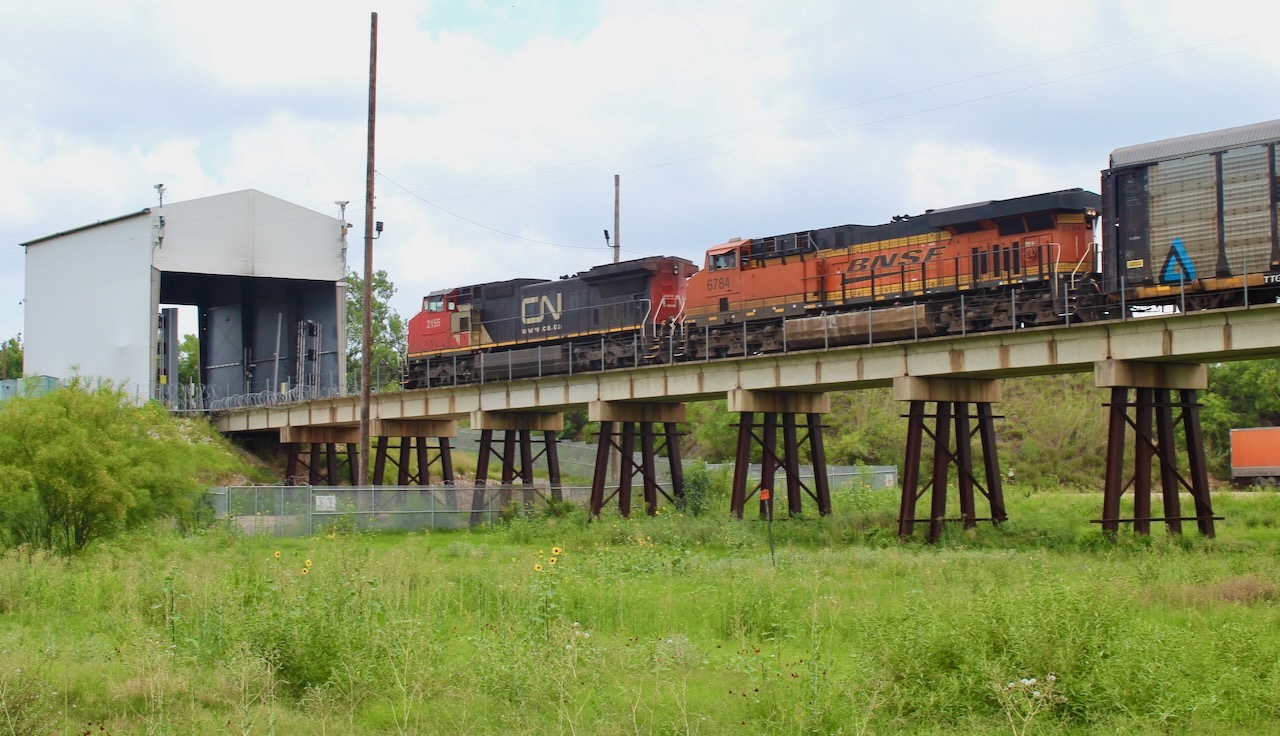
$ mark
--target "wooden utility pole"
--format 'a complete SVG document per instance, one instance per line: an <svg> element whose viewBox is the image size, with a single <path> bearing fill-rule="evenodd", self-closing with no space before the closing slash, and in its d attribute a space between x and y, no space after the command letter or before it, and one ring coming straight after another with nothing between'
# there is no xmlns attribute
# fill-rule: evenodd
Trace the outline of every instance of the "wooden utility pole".
<svg viewBox="0 0 1280 736"><path fill-rule="evenodd" d="M614 215L614 228L613 233L614 237L613 248L613 263L618 263L620 260L620 175L615 174L614 180L615 188Z"/></svg>
<svg viewBox="0 0 1280 736"><path fill-rule="evenodd" d="M620 175L615 174L614 179L615 190L614 211L614 220L613 263L620 263ZM622 468L622 451L616 443L611 449L608 455L608 476L615 483L620 483Z"/></svg>
<svg viewBox="0 0 1280 736"><path fill-rule="evenodd" d="M372 330L371 306L372 302L374 215L376 76L377 48L377 12L372 12L371 17L370 64L369 79L365 227L364 270L363 283L363 320L360 419L358 476L360 485L370 485L368 456L370 444L370 413Z"/></svg>

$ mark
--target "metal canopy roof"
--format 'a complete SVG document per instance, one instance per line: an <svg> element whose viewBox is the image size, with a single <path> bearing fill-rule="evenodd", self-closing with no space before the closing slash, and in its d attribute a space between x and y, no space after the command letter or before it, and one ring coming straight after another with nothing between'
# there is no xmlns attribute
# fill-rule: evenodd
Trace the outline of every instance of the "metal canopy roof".
<svg viewBox="0 0 1280 736"><path fill-rule="evenodd" d="M99 221L67 230L44 236L19 244L22 247L26 247L80 232L150 214L151 208L144 209L124 215Z"/></svg>

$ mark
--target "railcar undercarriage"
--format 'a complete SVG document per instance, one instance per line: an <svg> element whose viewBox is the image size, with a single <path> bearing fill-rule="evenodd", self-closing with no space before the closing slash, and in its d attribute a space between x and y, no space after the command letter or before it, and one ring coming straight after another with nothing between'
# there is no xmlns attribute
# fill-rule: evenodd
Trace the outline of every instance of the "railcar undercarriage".
<svg viewBox="0 0 1280 736"><path fill-rule="evenodd" d="M902 302L882 301L869 306L834 306L807 316L752 319L721 324L669 323L659 327L656 335L648 330L630 330L537 345L487 349L481 352L446 354L409 359L405 388L448 386L725 358L972 333L1139 316L1148 310L1194 311L1242 306L1245 297L1241 291L1182 291L1142 300L1104 291L1098 283L1088 278L1068 288L1052 289L1048 282L1023 284L1014 289L977 289L926 301ZM1280 293L1273 286L1248 292L1259 301L1274 300Z"/></svg>

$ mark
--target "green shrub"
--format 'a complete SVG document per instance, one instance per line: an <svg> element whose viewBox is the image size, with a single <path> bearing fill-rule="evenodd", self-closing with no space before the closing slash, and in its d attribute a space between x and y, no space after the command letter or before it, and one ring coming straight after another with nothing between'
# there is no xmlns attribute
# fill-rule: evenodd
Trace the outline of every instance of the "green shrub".
<svg viewBox="0 0 1280 736"><path fill-rule="evenodd" d="M133 404L122 392L109 385L90 386L77 378L68 386L37 398L17 398L0 405L0 541L10 545L23 543L65 551L80 550L91 541L163 517L175 518L184 527L194 522L207 483L213 475L243 469L243 463L229 451L227 443L202 421L171 418L157 403Z"/></svg>

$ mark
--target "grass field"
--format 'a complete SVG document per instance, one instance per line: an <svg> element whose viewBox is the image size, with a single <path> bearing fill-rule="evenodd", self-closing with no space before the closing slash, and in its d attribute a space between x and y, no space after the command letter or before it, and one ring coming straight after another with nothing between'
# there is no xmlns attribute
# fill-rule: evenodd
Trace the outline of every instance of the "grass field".
<svg viewBox="0 0 1280 736"><path fill-rule="evenodd" d="M1280 493L1222 494L1214 509L1226 517L1214 541L1187 537L1107 540L1087 521L1100 513L1101 497L1063 494L1009 495L1010 522L1000 529L952 530L936 548L894 538L897 493L839 493L833 518L775 522L776 566L772 564L766 524L711 515L586 522L582 513L514 521L489 531L364 536L335 530L304 539L252 538L214 529L191 537L161 532L97 544L72 559L13 549L0 558L0 734L389 733L464 734L801 734L1280 733Z"/></svg>

